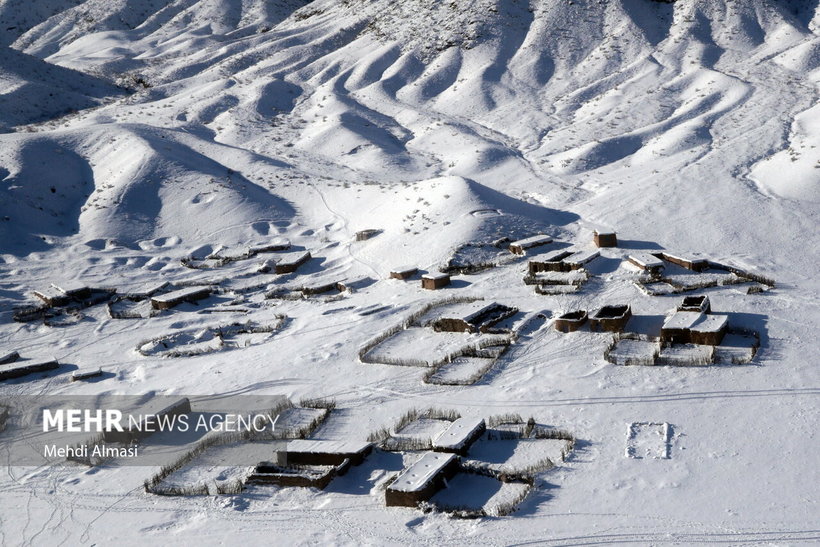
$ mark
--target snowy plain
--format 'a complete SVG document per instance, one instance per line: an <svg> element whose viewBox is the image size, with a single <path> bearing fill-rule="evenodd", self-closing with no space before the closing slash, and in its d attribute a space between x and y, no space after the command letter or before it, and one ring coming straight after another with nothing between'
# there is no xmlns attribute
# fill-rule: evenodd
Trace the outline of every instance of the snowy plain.
<svg viewBox="0 0 820 547"><path fill-rule="evenodd" d="M144 492L151 468L60 464L38 468L8 467L0 480L0 541L4 544L266 544L685 544L724 543L789 545L820 542L817 517L820 288L817 272L820 189L820 11L816 0L541 1L463 0L439 3L416 0L0 0L0 354L15 350L30 359L55 357L64 365L54 373L2 381L0 396L64 394L264 394L335 399L337 410L315 434L320 439L362 441L412 408L449 408L472 418L511 413L571 432L578 441L567 460L538 475L529 494L509 516L463 519L384 504L384 485L418 455L378 452L324 489L253 487L239 495L163 497ZM727 263L777 280L774 288L749 295L749 284L706 287L714 312L728 314L730 324L759 332L762 345L750 364L685 367L615 365L603 358L611 337L586 330L563 334L549 320L566 311L629 303L636 332L654 336L683 295L650 296L638 288L628 254L664 250ZM478 297L516 307L522 314L517 341L475 385L439 385L424 382L425 367L362 363L358 351L375 337L432 301L453 296ZM37 304L32 291L73 282L126 292L162 282L220 287L205 300L135 319L114 319L101 304L64 320L17 322L13 309ZM576 291L544 296L523 282L529 257L516 258L492 243L547 234L560 246L591 250L593 229L617 230L619 244L587 265L591 278ZM137 352L143 342L179 332L196 333L238 321L278 325L282 328L233 347L185 358ZM234 256L284 239L313 257L294 274L257 273L265 253L205 269L188 269L182 259ZM499 261L499 266L453 277L452 286L431 292L418 281L389 279L390 270L408 264L434 274L455 258ZM379 349L406 353L417 343L422 360L466 336L426 331L415 340L408 331ZM266 293L345 281L357 286L334 297L266 298ZM107 373L97 382L69 382L70 373L101 367ZM458 499L462 477L440 496ZM368 228L381 232L360 242L355 233Z"/></svg>

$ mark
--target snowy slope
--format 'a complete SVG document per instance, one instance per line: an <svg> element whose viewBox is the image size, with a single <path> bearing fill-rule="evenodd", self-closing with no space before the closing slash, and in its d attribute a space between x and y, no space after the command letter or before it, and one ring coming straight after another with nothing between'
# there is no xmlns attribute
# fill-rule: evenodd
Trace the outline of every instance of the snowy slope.
<svg viewBox="0 0 820 547"><path fill-rule="evenodd" d="M115 468L96 473L68 465L45 469L11 469L0 496L25 526L0 525L5 542L42 541L41 529L70 543L136 541L118 522L168 543L233 541L240 532L253 544L269 540L272 525L286 542L379 543L700 543L718 541L785 544L818 541L816 529L818 350L817 207L820 200L820 10L815 0L656 1L392 0L97 0L0 2L0 226L0 348L56 357L81 368L103 365L114 377L98 383L66 383L61 376L0 384L0 394L162 391L179 394L233 392L334 398L347 413L337 432L362 440L412 407L449 406L476 418L510 411L573 431L582 442L570 461L542 477L538 490L511 517L463 521L383 505L383 482L402 465L382 455L323 491L275 488L226 499L157 499L141 492L147 469ZM666 249L732 263L777 279L777 289L749 296L745 286L709 289L713 307L741 326L761 331L764 345L752 365L698 368L620 367L602 359L608 339L586 332L563 336L538 322L521 337L500 370L473 386L425 385L417 368L358 363L357 351L377 334L435 296L410 282L385 279L393 268L409 264L434 273L456 257L501 255L501 241L546 233L564 244L589 249L593 228L617 229L622 249L608 250L590 267L594 279L578 293L544 297L522 282L526 260L458 278L443 296L480 296L548 315L627 301L651 325L676 307L679 297L649 297L632 285L625 254ZM208 327L220 319L194 309L124 323L93 307L78 323L60 327L12 322L10 306L35 304L30 293L58 280L128 288L158 281L239 284L259 280L258 292L226 294L252 310L240 318L265 322L280 312L290 317L285 330L268 342L237 351L170 360L141 356L133 350L139 341L180 329ZM255 277L256 258L211 271L185 269L179 260L221 249L236 251L282 238L314 255L300 275ZM668 421L676 432L669 460L638 460L623 456L627 424ZM263 300L262 291L365 278L362 288L336 302ZM380 229L372 239L356 242L357 231Z"/></svg>

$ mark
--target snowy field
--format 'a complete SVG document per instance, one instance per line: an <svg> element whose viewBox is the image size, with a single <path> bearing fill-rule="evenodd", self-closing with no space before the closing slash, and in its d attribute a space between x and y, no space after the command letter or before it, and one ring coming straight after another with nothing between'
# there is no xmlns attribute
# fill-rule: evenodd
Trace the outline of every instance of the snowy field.
<svg viewBox="0 0 820 547"><path fill-rule="evenodd" d="M54 394L283 395L296 404L281 415L283 425L329 447L394 437L427 441L443 433L449 421L425 416L392 430L407 412L435 409L477 420L511 413L573 435L571 451L562 439L479 439L461 456L465 463L502 473L542 463L525 484L459 470L427 502L432 511L384 504L390 481L421 454L376 448L358 465L321 464L336 475L324 489L250 483L238 494L217 494L219 484L244 482L253 468L225 465L219 454L244 449L231 445L206 453L169 477L168 485L206 484L207 495L158 496L143 488L159 467L61 462L37 467L7 466L0 481L0 543L5 545L420 544L761 544L819 544L817 419L820 399L818 237L820 190L820 9L816 0L608 0L457 0L451 3L410 0L0 0L0 357L19 352L0 368L0 399ZM419 321L432 304L455 298L482 299L520 310L495 333L437 332ZM668 341L662 327L687 295L708 294L713 314L726 315L729 330L718 345ZM584 324L575 332L556 331L553 320L565 313L629 304L624 340ZM601 256L532 275L527 262L559 248ZM666 260L659 277L640 270L627 257L661 252L695 261L691 269ZM544 234L555 240L519 256L508 252L508 243ZM480 340L509 338L509 349L487 367ZM421 287L421 276L447 270L451 284L432 291ZM593 231L617 231L618 247L595 247ZM406 280L390 278L390 272L407 265L419 270ZM458 518L458 510L484 511L480 518ZM102 373L73 383L72 374Z"/></svg>

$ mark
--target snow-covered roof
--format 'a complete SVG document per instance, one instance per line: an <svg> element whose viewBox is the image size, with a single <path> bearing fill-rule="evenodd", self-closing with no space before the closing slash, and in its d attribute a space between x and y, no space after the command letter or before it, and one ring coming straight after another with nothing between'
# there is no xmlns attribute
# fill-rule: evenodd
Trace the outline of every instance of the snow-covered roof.
<svg viewBox="0 0 820 547"><path fill-rule="evenodd" d="M481 418L470 418L464 417L456 420L449 425L433 442L433 447L446 450L459 450L464 447L467 441L478 431L485 427L485 421Z"/></svg>
<svg viewBox="0 0 820 547"><path fill-rule="evenodd" d="M188 287L152 297L152 300L159 302L171 302L187 298L204 294L210 292L210 287L204 286L195 286L193 287Z"/></svg>
<svg viewBox="0 0 820 547"><path fill-rule="evenodd" d="M693 331L706 333L719 332L727 326L728 322L728 315L704 314L698 322L690 328Z"/></svg>
<svg viewBox="0 0 820 547"><path fill-rule="evenodd" d="M551 237L547 235L542 234L512 242L509 246L516 246L520 247L524 249L535 246L548 244L553 241Z"/></svg>
<svg viewBox="0 0 820 547"><path fill-rule="evenodd" d="M572 250L562 249L557 249L559 250L554 250L547 253L539 254L532 257L531 261L540 262L555 262L560 260L572 254Z"/></svg>
<svg viewBox="0 0 820 547"><path fill-rule="evenodd" d="M55 289L66 295L71 295L82 292L88 290L88 286L80 282L74 281L69 281L64 283L52 283L51 286Z"/></svg>
<svg viewBox="0 0 820 547"><path fill-rule="evenodd" d="M291 265L296 264L311 257L309 251L295 251L278 254L275 258L279 260L276 263L280 265Z"/></svg>
<svg viewBox="0 0 820 547"><path fill-rule="evenodd" d="M663 261L649 253L636 253L628 255L628 259L642 267L646 268L650 268L663 267L664 265Z"/></svg>
<svg viewBox="0 0 820 547"><path fill-rule="evenodd" d="M685 257L681 255L673 254L668 252L664 252L663 255L668 258L674 260L685 262L696 263L702 263L706 262L706 258L695 256Z"/></svg>
<svg viewBox="0 0 820 547"><path fill-rule="evenodd" d="M372 444L365 441L330 440L296 439L287 442L287 452L313 453L334 454L353 454L365 451Z"/></svg>
<svg viewBox="0 0 820 547"><path fill-rule="evenodd" d="M128 296L150 296L162 289L166 288L169 284L166 280L161 282L155 282L147 283L122 291L122 292Z"/></svg>
<svg viewBox="0 0 820 547"><path fill-rule="evenodd" d="M423 456L412 465L403 471L389 487L392 490L404 492L415 492L421 490L426 486L448 465L456 458L456 454L437 452L426 452Z"/></svg>
<svg viewBox="0 0 820 547"><path fill-rule="evenodd" d="M435 309L433 309L429 317L435 320L444 318L453 319L460 319L468 322L482 313L491 308L498 305L496 302L489 302L482 300L475 302L456 304Z"/></svg>
<svg viewBox="0 0 820 547"><path fill-rule="evenodd" d="M664 321L662 329L669 329L682 330L691 329L701 318L704 314L700 312L692 311L678 311Z"/></svg>
<svg viewBox="0 0 820 547"><path fill-rule="evenodd" d="M428 279L435 280L449 278L449 274L443 273L427 273L429 274L425 274L421 277L424 279Z"/></svg>
<svg viewBox="0 0 820 547"><path fill-rule="evenodd" d="M391 272L402 273L406 273L414 271L418 269L417 266L409 265L404 265L392 269Z"/></svg>
<svg viewBox="0 0 820 547"><path fill-rule="evenodd" d="M600 251L596 249L592 250L584 250L576 252L569 256L564 259L564 263L581 265L589 262L600 256Z"/></svg>

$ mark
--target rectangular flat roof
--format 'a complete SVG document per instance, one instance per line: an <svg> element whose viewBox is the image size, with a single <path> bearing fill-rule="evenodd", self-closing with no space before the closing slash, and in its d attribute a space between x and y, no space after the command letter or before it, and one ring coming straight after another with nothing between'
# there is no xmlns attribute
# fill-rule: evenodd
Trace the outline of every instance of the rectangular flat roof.
<svg viewBox="0 0 820 547"><path fill-rule="evenodd" d="M465 418L464 417L456 420L449 425L433 442L433 447L442 449L457 450L463 448L469 438L474 435L477 431L485 427L485 421L481 418Z"/></svg>
<svg viewBox="0 0 820 547"><path fill-rule="evenodd" d="M196 286L192 287L188 287L153 297L152 300L160 302L170 302L205 293L210 293L211 289L209 286Z"/></svg>
<svg viewBox="0 0 820 547"><path fill-rule="evenodd" d="M403 492L417 492L425 487L448 465L456 458L456 454L437 452L426 452L421 458L401 473L389 487L391 490Z"/></svg>
<svg viewBox="0 0 820 547"><path fill-rule="evenodd" d="M509 244L512 246L519 246L523 248L526 248L539 245L545 245L550 243L553 241L551 237L547 235L541 234L535 236L515 241Z"/></svg>
<svg viewBox="0 0 820 547"><path fill-rule="evenodd" d="M662 329L668 329L683 330L690 329L699 321L704 314L702 312L690 311L678 311L665 320Z"/></svg>
<svg viewBox="0 0 820 547"><path fill-rule="evenodd" d="M572 254L572 250L562 249L554 250L547 253L540 254L536 255L531 258L531 262L556 262Z"/></svg>
<svg viewBox="0 0 820 547"><path fill-rule="evenodd" d="M286 451L290 453L298 452L302 453L343 454L354 454L362 452L372 445L365 441L330 440L296 439L294 440L288 440Z"/></svg>
<svg viewBox="0 0 820 547"><path fill-rule="evenodd" d="M728 316L724 315L704 314L701 318L691 329L692 331L699 332L718 332L725 328L728 324Z"/></svg>
<svg viewBox="0 0 820 547"><path fill-rule="evenodd" d="M600 251L596 250L586 250L578 251L569 256L564 259L564 262L571 264L585 264L591 261L600 256Z"/></svg>
<svg viewBox="0 0 820 547"><path fill-rule="evenodd" d="M273 259L278 259L276 263L280 265L288 265L295 264L310 257L309 251L297 251L287 252L276 255Z"/></svg>
<svg viewBox="0 0 820 547"><path fill-rule="evenodd" d="M660 267L664 266L663 261L652 255L648 253L637 253L628 255L628 259L636 263L645 268L649 268Z"/></svg>

